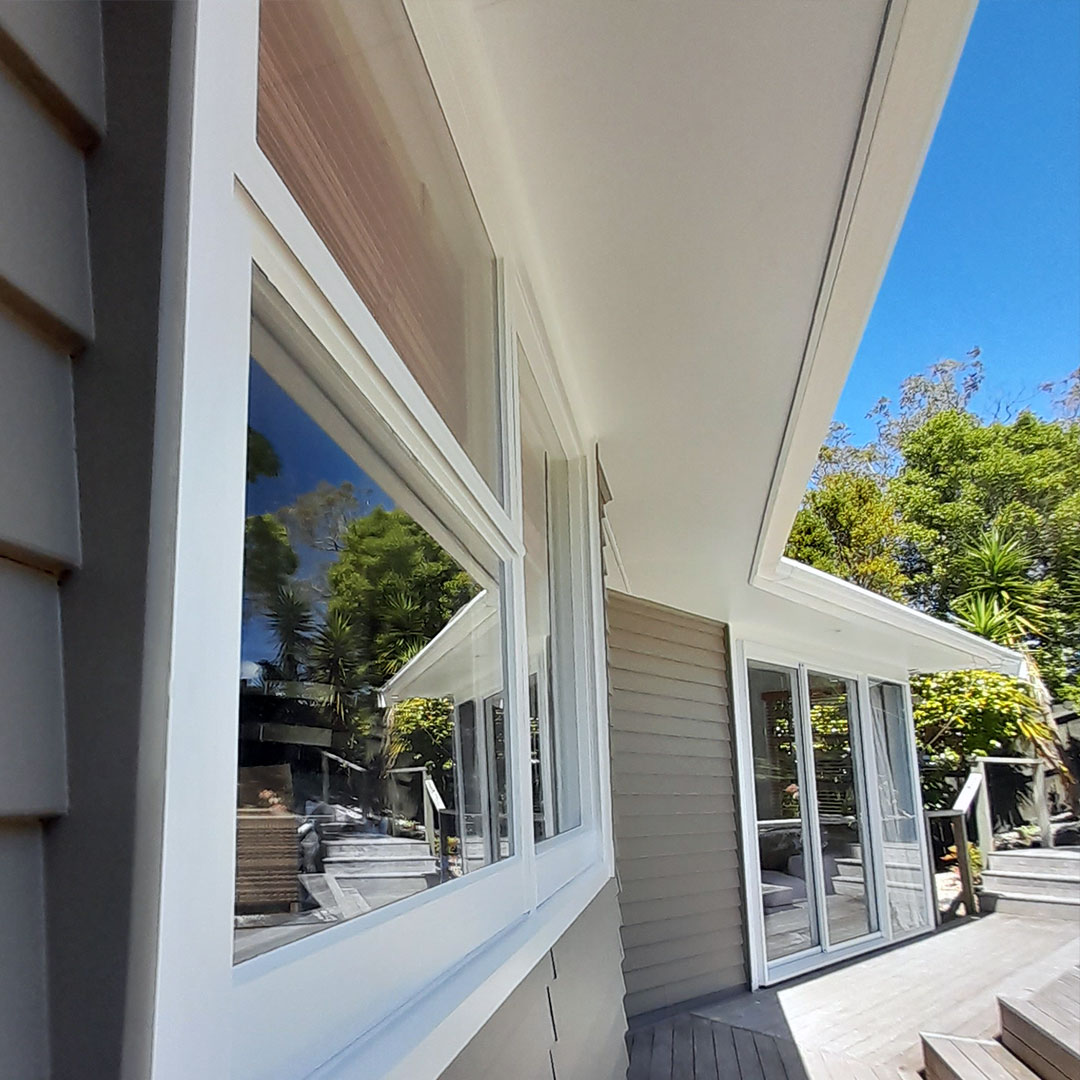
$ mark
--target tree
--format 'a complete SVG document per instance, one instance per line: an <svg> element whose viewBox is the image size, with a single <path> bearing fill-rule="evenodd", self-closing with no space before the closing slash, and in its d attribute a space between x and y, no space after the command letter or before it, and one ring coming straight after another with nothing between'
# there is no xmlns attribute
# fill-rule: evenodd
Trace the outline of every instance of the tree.
<svg viewBox="0 0 1080 1080"><path fill-rule="evenodd" d="M902 440L903 464L889 487L905 525L906 535L902 565L908 579L907 598L916 607L946 618L961 595L970 591L971 547L995 527L1015 539L1031 559L1030 579L1044 609L1027 642L1051 690L1060 697L1076 682L1080 660L1080 599L1077 573L1080 530L1080 426L1042 420L1026 411L1009 423L986 423L970 413L950 411L937 414Z"/></svg>
<svg viewBox="0 0 1080 1080"><path fill-rule="evenodd" d="M961 771L972 758L1004 754L1012 741L1021 737L1024 724L1034 715L1037 707L1030 686L1019 679L994 671L960 670L912 677L911 684L914 707L913 717L917 744L922 760L921 775L927 804L934 807L951 802L956 794L947 779Z"/></svg>
<svg viewBox="0 0 1080 1080"><path fill-rule="evenodd" d="M869 474L840 470L824 475L817 486L808 492L795 520L785 552L788 556L897 600L902 600L907 582L900 563L904 533L892 499Z"/></svg>
<svg viewBox="0 0 1080 1080"><path fill-rule="evenodd" d="M1046 613L1041 582L1035 580L1033 560L1023 544L1000 527L996 526L964 551L960 563L967 588L953 603L954 614L966 629L1019 651L1025 656L1031 677L1033 709L1017 722L1018 734L1050 768L1058 771L1066 785L1074 811L1079 807L1075 782L1062 758L1048 692L1029 644L1042 633Z"/></svg>
<svg viewBox="0 0 1080 1080"><path fill-rule="evenodd" d="M252 610L268 607L281 589L298 568L299 560L289 541L285 526L273 514L249 515L245 523L244 578L245 616Z"/></svg>
<svg viewBox="0 0 1080 1080"><path fill-rule="evenodd" d="M1041 583L1035 579L1033 560L1023 543L1000 526L994 525L982 536L962 550L959 561L962 591L952 602L953 611L961 625L975 633L1012 648L1021 648L1032 637L1041 633L1046 611Z"/></svg>
<svg viewBox="0 0 1080 1080"><path fill-rule="evenodd" d="M279 474L281 465L280 460L274 448L266 436L249 426L247 434L247 483L254 483L260 476L275 477Z"/></svg>
<svg viewBox="0 0 1080 1080"><path fill-rule="evenodd" d="M453 767L453 737L454 725L453 702L447 698L412 698L393 704L386 719L384 769L392 768L404 755L414 763L427 768L447 804L451 806L455 803L450 775Z"/></svg>
<svg viewBox="0 0 1080 1080"><path fill-rule="evenodd" d="M373 676L386 678L395 673L444 627L454 613L478 592L475 583L436 541L402 510L377 507L370 514L350 520L342 535L340 553L329 569L329 609L346 612L353 620L371 659Z"/></svg>
<svg viewBox="0 0 1080 1080"><path fill-rule="evenodd" d="M867 416L877 420L878 436L876 442L863 449L863 453L873 453L876 459L885 463L887 473L893 476L903 457L903 443L908 436L921 428L937 415L948 412L959 413L966 412L971 401L981 388L984 378L984 367L979 358L981 350L975 346L968 354L968 360L943 359L936 362L925 372L907 377L901 382L899 404L894 413L892 400L882 397Z"/></svg>

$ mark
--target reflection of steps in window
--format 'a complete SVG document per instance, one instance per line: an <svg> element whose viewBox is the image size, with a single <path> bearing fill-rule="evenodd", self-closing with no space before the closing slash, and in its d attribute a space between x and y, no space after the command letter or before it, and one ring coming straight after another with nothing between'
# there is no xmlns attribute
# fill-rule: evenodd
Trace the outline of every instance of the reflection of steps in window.
<svg viewBox="0 0 1080 1080"><path fill-rule="evenodd" d="M837 858L835 862L838 874L833 880L834 889L837 894L851 897L862 898L866 891L863 863L857 858ZM887 889L907 889L921 893L923 889L922 872L920 864L907 861L891 861L887 859L885 863L885 876Z"/></svg>
<svg viewBox="0 0 1080 1080"><path fill-rule="evenodd" d="M355 837L325 841L323 862L326 875L331 876L342 889L354 891L363 903L372 908L381 907L431 887L439 882L438 864L425 841L394 837Z"/></svg>

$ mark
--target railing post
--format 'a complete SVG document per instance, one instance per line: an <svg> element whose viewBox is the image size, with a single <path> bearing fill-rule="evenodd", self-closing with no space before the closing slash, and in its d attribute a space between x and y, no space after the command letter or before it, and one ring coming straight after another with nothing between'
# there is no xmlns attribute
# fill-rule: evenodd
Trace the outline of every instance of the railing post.
<svg viewBox="0 0 1080 1080"><path fill-rule="evenodd" d="M982 853L984 866L986 866L990 855L993 851L993 828L987 770L985 761L978 759L975 766L979 771L981 779L980 787L976 803L976 821L978 845Z"/></svg>
<svg viewBox="0 0 1080 1080"><path fill-rule="evenodd" d="M930 889L933 908L934 926L939 927L942 922L942 914L940 908L940 903L938 895L932 831L930 823L931 819L930 813L924 810L923 815L923 826L926 838L926 849L929 854L930 866Z"/></svg>
<svg viewBox="0 0 1080 1080"><path fill-rule="evenodd" d="M435 841L434 807L428 789L428 774L425 767L421 773L421 786L423 797L424 829L429 848L433 855L438 854Z"/></svg>
<svg viewBox="0 0 1080 1080"><path fill-rule="evenodd" d="M1033 793L1036 806L1037 819L1042 847L1047 848L1053 847L1053 834L1046 794L1045 764L1040 760L1035 766L1034 772Z"/></svg>
<svg viewBox="0 0 1080 1080"><path fill-rule="evenodd" d="M965 815L961 812L956 812L951 819L952 832L957 854L957 861L961 882L962 896L967 916L976 914L974 885L971 870L968 839L965 820Z"/></svg>

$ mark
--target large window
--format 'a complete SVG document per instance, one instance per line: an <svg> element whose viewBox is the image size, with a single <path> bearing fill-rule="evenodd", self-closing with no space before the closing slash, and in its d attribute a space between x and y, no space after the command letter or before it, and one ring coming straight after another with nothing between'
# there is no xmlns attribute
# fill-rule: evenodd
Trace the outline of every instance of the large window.
<svg viewBox="0 0 1080 1080"><path fill-rule="evenodd" d="M503 705L502 567L475 554L431 515L384 463L355 461L258 361L251 361L250 379L240 704L234 957L239 961L413 895L510 855L513 844L506 774L510 740ZM323 399L296 373L310 405ZM367 469L378 466L378 483Z"/></svg>
<svg viewBox="0 0 1080 1080"><path fill-rule="evenodd" d="M539 841L576 827L581 821L577 710L574 689L575 683L573 594L570 549L569 465L528 363L520 352L523 520L525 544L525 578L529 663L529 711L534 839Z"/></svg>
<svg viewBox="0 0 1080 1080"><path fill-rule="evenodd" d="M393 0L264 2L260 14L258 143L400 357L490 487L499 494L502 488L497 380L494 254L403 7Z"/></svg>

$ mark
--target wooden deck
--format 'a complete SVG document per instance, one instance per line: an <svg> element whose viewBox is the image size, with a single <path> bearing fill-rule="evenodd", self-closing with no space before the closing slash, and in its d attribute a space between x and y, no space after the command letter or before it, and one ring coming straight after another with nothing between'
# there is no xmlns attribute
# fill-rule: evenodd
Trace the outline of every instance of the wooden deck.
<svg viewBox="0 0 1080 1080"><path fill-rule="evenodd" d="M924 1031L990 1038L998 1033L997 996L1039 989L1076 964L1080 951L1080 928L1068 920L1045 920L995 913L838 968L772 989L725 998L630 1032L630 1080L914 1080L922 1064L919 1034Z"/></svg>

